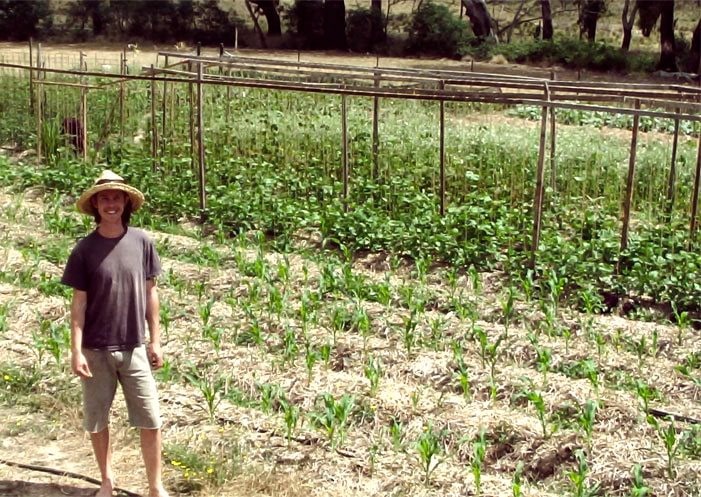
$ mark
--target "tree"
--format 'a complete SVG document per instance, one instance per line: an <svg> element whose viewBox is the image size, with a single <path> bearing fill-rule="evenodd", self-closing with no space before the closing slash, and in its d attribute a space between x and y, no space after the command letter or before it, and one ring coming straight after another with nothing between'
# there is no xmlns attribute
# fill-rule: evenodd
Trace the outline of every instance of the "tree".
<svg viewBox="0 0 701 497"><path fill-rule="evenodd" d="M631 11L630 4L631 0L625 0L625 1L622 13L623 38L621 47L624 52L629 50L632 37L632 29L638 10L638 4L635 2Z"/></svg>
<svg viewBox="0 0 701 497"><path fill-rule="evenodd" d="M678 72L678 68L676 60L674 30L674 11L675 7L674 0L637 0L637 6L639 10L639 23L644 36L649 37L659 17L660 21L660 58L656 68L659 70L673 72Z"/></svg>
<svg viewBox="0 0 701 497"><path fill-rule="evenodd" d="M279 0L250 0L251 2L256 4L266 19L268 27L267 34L273 36L277 36L281 35L281 25L280 16L278 10Z"/></svg>
<svg viewBox="0 0 701 497"><path fill-rule="evenodd" d="M688 71L693 72L700 74L701 72L701 20L700 18L693 33L691 45L690 60Z"/></svg>
<svg viewBox="0 0 701 497"><path fill-rule="evenodd" d="M605 4L604 0L582 0L580 4L580 13L578 22L580 26L580 34L585 33L589 42L593 43L596 38L596 32L598 21L601 15L605 10ZM628 1L626 0L626 6Z"/></svg>
<svg viewBox="0 0 701 497"><path fill-rule="evenodd" d="M324 47L328 49L343 50L347 50L345 15L345 4L344 0L325 0L323 9L324 23Z"/></svg>
<svg viewBox="0 0 701 497"><path fill-rule="evenodd" d="M461 0L464 6L474 34L477 39L482 41L494 34L492 27L493 22L489 14L485 0Z"/></svg>
<svg viewBox="0 0 701 497"><path fill-rule="evenodd" d="M540 3L541 3L542 21L543 22L542 35L543 40L552 40L553 35L553 31L552 14L551 9L550 0L541 0Z"/></svg>
<svg viewBox="0 0 701 497"><path fill-rule="evenodd" d="M0 31L6 39L18 41L24 41L53 26L53 18L49 0L39 0L28 2L21 0L0 0Z"/></svg>

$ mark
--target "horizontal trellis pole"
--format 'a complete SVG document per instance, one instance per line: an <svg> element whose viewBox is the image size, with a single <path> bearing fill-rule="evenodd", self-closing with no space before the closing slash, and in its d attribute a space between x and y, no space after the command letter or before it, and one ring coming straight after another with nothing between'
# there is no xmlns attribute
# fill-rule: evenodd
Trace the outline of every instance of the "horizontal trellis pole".
<svg viewBox="0 0 701 497"><path fill-rule="evenodd" d="M296 91L315 93L373 97L377 96L386 98L465 102L475 102L514 105L518 104L590 111L597 111L618 114L633 115L701 122L701 115L694 114L658 111L573 103L543 100L541 94L538 99L527 94L516 94L469 92L450 90L441 91L416 88L411 89L366 87L361 88L345 87L338 84L322 84L298 82L281 82L254 80L247 78L231 78L223 79L216 75L208 75L202 79L202 84L226 85L249 88ZM121 81L160 81L178 83L191 83L196 80L196 74L187 72L182 74L193 75L193 78L181 78L146 75L136 75L116 76ZM81 72L58 69L42 69L43 73L80 75L81 76L110 77L106 73L98 72ZM30 70L30 66L16 64L0 63L0 67ZM584 96L579 95L579 100L587 100ZM171 72L162 68L161 72Z"/></svg>

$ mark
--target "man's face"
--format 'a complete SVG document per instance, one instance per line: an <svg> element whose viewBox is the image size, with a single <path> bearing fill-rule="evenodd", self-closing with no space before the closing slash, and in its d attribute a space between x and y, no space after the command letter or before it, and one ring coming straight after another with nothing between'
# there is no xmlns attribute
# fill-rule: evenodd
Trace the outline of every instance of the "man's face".
<svg viewBox="0 0 701 497"><path fill-rule="evenodd" d="M92 201L100 216L102 221L114 223L121 223L121 217L127 202L127 194L119 190L104 190L93 196Z"/></svg>

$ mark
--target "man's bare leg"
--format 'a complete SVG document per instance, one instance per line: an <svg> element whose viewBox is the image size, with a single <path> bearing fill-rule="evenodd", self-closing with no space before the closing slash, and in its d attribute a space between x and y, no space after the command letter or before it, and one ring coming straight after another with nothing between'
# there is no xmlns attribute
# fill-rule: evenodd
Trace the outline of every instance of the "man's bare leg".
<svg viewBox="0 0 701 497"><path fill-rule="evenodd" d="M99 490L96 494L97 497L111 497L114 487L114 481L111 464L111 449L109 428L106 428L101 431L96 433L90 433L93 450L101 475L101 485Z"/></svg>
<svg viewBox="0 0 701 497"><path fill-rule="evenodd" d="M161 466L161 429L140 429L141 448L149 485L149 497L169 497L162 483Z"/></svg>

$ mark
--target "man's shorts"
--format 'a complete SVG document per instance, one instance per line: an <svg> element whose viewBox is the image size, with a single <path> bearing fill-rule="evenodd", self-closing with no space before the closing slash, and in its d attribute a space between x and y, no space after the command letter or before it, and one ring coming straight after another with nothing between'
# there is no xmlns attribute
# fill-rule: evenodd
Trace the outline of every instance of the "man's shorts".
<svg viewBox="0 0 701 497"><path fill-rule="evenodd" d="M82 349L93 377L83 379L83 405L85 430L92 433L100 432L108 426L110 409L116 392L117 382L121 384L127 406L130 426L146 429L159 429L161 424L156 385L150 367L145 345L141 345L132 350L114 351Z"/></svg>

